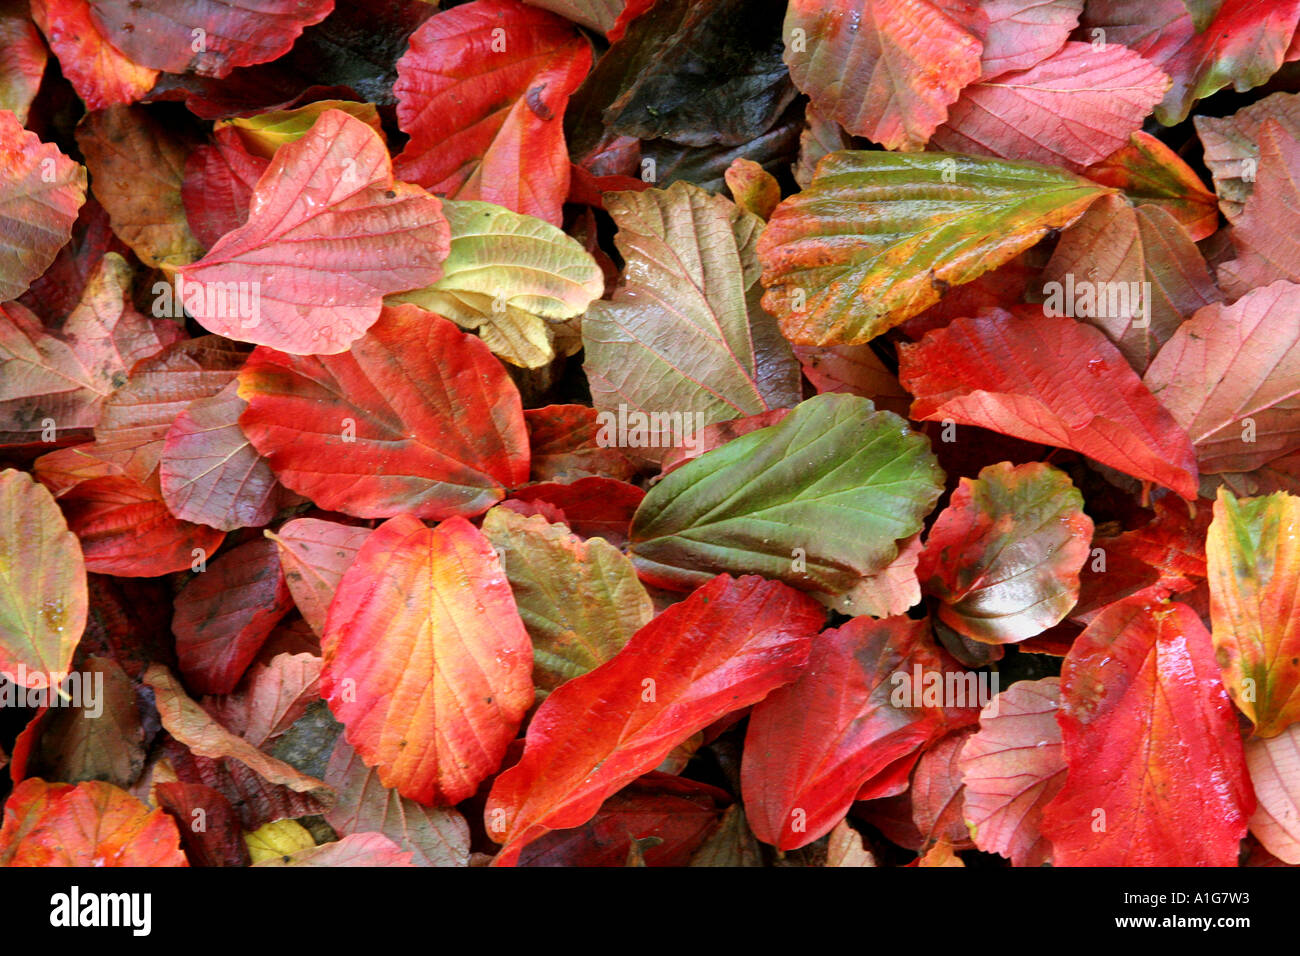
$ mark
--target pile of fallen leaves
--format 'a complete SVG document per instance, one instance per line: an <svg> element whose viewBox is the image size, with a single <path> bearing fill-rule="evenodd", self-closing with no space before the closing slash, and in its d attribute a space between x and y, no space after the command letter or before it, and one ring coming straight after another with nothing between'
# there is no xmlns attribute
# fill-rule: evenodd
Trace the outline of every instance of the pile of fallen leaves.
<svg viewBox="0 0 1300 956"><path fill-rule="evenodd" d="M1300 0L486 0L436 5L410 0L2 0L0 26L0 865L1234 865L1300 865L1300 91Z"/></svg>

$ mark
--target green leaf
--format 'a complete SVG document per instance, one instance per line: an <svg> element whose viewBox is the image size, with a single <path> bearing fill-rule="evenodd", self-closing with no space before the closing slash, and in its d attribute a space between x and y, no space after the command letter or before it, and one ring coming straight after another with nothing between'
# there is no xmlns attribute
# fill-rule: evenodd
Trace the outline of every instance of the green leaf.
<svg viewBox="0 0 1300 956"><path fill-rule="evenodd" d="M721 197L680 181L668 189L606 194L606 206L619 228L615 241L627 264L623 284L611 302L596 302L583 320L584 363L596 408L612 412L624 405L633 412L698 414L700 426L794 405L801 397L798 364L771 317L761 309L756 248L763 221Z"/></svg>
<svg viewBox="0 0 1300 956"><path fill-rule="evenodd" d="M486 514L482 528L500 557L521 617L533 642L534 664L533 679L541 698L567 680L581 675L610 660L653 615L653 605L627 557L602 538L581 539L562 524L549 524L543 516L524 516L499 506Z"/></svg>
<svg viewBox="0 0 1300 956"><path fill-rule="evenodd" d="M758 573L816 593L833 594L846 590L866 574L888 565L898 554L896 542L917 532L943 489L943 476L926 438L911 431L904 420L857 396L827 393L803 402L778 424L749 433L676 469L651 489L634 516L631 535L632 559L645 580L664 587L693 587L720 572Z"/></svg>
<svg viewBox="0 0 1300 956"><path fill-rule="evenodd" d="M443 200L443 209L451 228L450 252L443 265L443 277L431 286L389 297L389 302L409 302L453 320L464 329L476 330L493 351L511 363L535 368L553 359L555 330L550 324L581 315L604 291L604 279L600 267L582 245L548 222L486 202Z"/></svg>
<svg viewBox="0 0 1300 956"><path fill-rule="evenodd" d="M1113 190L1055 168L959 155L846 150L829 154L820 162L810 187L778 205L757 248L763 265L764 307L779 319L785 337L799 345L861 344L932 306L949 287L965 283L1011 259L1046 236L1076 221L1096 198Z"/></svg>

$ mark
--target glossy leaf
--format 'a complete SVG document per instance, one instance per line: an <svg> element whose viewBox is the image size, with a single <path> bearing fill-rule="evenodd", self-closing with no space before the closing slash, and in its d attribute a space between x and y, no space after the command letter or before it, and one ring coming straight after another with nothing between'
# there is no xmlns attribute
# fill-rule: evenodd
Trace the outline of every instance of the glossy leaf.
<svg viewBox="0 0 1300 956"><path fill-rule="evenodd" d="M1227 490L1220 490L1206 541L1206 550L1215 649L1231 699L1254 724L1256 735L1273 738L1300 717L1300 619L1296 597L1300 583L1300 498L1280 493L1265 497L1238 500Z"/></svg>
<svg viewBox="0 0 1300 956"><path fill-rule="evenodd" d="M594 258L575 240L544 220L519 214L491 203L472 201L447 201L442 205L450 226L450 251L443 265L443 277L427 287L394 296L390 301L412 303L457 322L462 328L476 330L493 351L508 361L526 367L537 367L555 358L554 346L539 349L536 354L509 346L513 327L537 326L548 341L557 335L550 324L580 315L604 292L604 277Z"/></svg>
<svg viewBox="0 0 1300 956"><path fill-rule="evenodd" d="M247 152L234 129L226 129L215 132L213 143L198 146L188 156L185 163L181 192L188 224L196 239L206 248L211 248L227 233L235 230L247 222L255 187L269 164L269 160Z"/></svg>
<svg viewBox="0 0 1300 956"><path fill-rule="evenodd" d="M623 285L610 301L594 302L583 321L584 366L597 408L627 425L613 430L616 445L648 449L641 454L657 458L656 450L686 443L700 426L791 405L800 399L797 364L771 318L760 308L756 245L763 227L761 220L724 199L682 182L667 189L607 194L606 206L619 228L615 240L627 264ZM639 416L658 415L672 426L657 430L653 424L637 424Z"/></svg>
<svg viewBox="0 0 1300 956"><path fill-rule="evenodd" d="M1206 238L1217 230L1219 222L1215 195L1206 188L1196 173L1177 154L1161 141L1142 131L1136 131L1130 138L1129 143L1101 162L1088 168L1084 173L1089 179L1121 190L1135 202L1159 206L1175 218L1196 242Z"/></svg>
<svg viewBox="0 0 1300 956"><path fill-rule="evenodd" d="M180 270L180 297L189 312L211 332L299 354L334 354L344 351L379 318L383 295L426 285L442 276L441 264L447 253L449 229L438 200L417 187L394 181L387 147L371 127L340 110L325 111L305 136L279 150L254 190L248 222L222 237L199 262Z"/></svg>
<svg viewBox="0 0 1300 956"><path fill-rule="evenodd" d="M1003 692L981 712L979 731L963 746L960 761L965 787L965 817L977 848L1010 858L1014 866L1039 866L1051 860L1051 846L1040 830L1042 811L1064 785L1066 768L1057 716L1060 697L1060 679L1052 677L1034 681L1019 681Z"/></svg>
<svg viewBox="0 0 1300 956"><path fill-rule="evenodd" d="M529 640L499 562L488 540L463 518L452 518L431 530L409 514L386 521L368 537L341 580L323 632L322 695L345 726L347 738L368 765L377 767L381 783L422 804L454 804L468 797L498 767L534 696Z"/></svg>
<svg viewBox="0 0 1300 956"><path fill-rule="evenodd" d="M912 156L881 152L841 151L824 157L810 186L779 205L759 243L765 308L779 318L785 337L800 345L860 344L932 306L949 287L965 283L1017 256L1052 230L1070 225L1107 189L1059 170L1028 164L933 153Z"/></svg>
<svg viewBox="0 0 1300 956"><path fill-rule="evenodd" d="M900 346L900 381L916 397L910 413L914 419L972 424L1026 440L1072 449L1137 478L1162 484L1191 501L1197 494L1197 473L1193 447L1186 433L1143 384L1118 351L1097 329L1065 316L1015 315L993 310L973 319L958 319L945 328L929 333L920 343Z"/></svg>
<svg viewBox="0 0 1300 956"><path fill-rule="evenodd" d="M1086 6L1081 26L1090 39L1099 28L1106 44L1124 44L1171 75L1174 84L1154 113L1160 122L1170 126L1185 119L1194 101L1231 85L1240 93L1262 84L1282 65L1285 53L1300 20L1300 1L1284 0L1224 4L1206 28L1198 32L1182 0L1092 0Z"/></svg>
<svg viewBox="0 0 1300 956"><path fill-rule="evenodd" d="M503 0L478 0L431 16L411 37L409 50L398 63L398 79L394 89L398 103L398 122L411 139L395 161L398 175L449 198L488 201L559 226L570 174L563 134L563 117L568 98L586 76L592 60L589 44L572 25L546 11Z"/></svg>
<svg viewBox="0 0 1300 956"><path fill-rule="evenodd" d="M443 319L407 305L385 309L379 322L345 354L298 357L261 347L250 356L240 376L239 396L250 404L240 418L241 428L284 485L323 507L370 519L408 513L427 518L480 514L503 497L506 489L528 481L528 446L518 392L487 347Z"/></svg>
<svg viewBox="0 0 1300 956"><path fill-rule="evenodd" d="M1233 866L1254 805L1235 714L1220 682L1210 637L1194 611L1184 604L1153 604L1140 597L1111 604L1075 642L1062 667L1060 723L1068 772L1064 788L1043 810L1042 831L1052 843L1056 866Z"/></svg>
<svg viewBox="0 0 1300 956"><path fill-rule="evenodd" d="M749 705L795 677L805 661L824 614L815 602L783 585L753 576L736 579L720 575L643 627L613 660L561 686L545 700L529 725L523 758L496 779L484 813L489 835L506 845L496 859L498 865L513 865L525 845L551 830L580 826L592 817L608 795L657 765L677 745L725 714ZM584 734L571 733L575 719L588 727Z"/></svg>
<svg viewBox="0 0 1300 956"><path fill-rule="evenodd" d="M959 634L990 644L1014 643L1033 636L1063 620L1079 597L1079 571L1089 555L1094 524L1083 512L1083 497L1063 471L1038 463L1013 466L1006 462L984 468L977 479L962 478L950 501L930 530L916 572L927 592L939 598L938 618Z"/></svg>
<svg viewBox="0 0 1300 956"><path fill-rule="evenodd" d="M16 299L53 261L61 246L69 240L78 211L86 197L86 170L66 156L53 143L42 143L36 134L26 130L11 111L0 109L0 224L4 224L0 244L0 302Z"/></svg>

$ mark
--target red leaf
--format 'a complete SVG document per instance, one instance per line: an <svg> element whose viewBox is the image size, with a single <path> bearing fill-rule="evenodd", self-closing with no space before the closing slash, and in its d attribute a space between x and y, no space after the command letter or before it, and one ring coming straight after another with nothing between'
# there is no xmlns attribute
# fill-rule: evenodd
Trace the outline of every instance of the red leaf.
<svg viewBox="0 0 1300 956"><path fill-rule="evenodd" d="M761 840L784 850L799 848L826 834L843 818L866 784L904 758L911 758L902 768L904 781L922 747L947 729L941 708L912 706L912 697L900 695L899 673L911 682L915 668L932 674L941 670L940 659L927 641L928 621L897 617L877 621L858 616L839 628L825 631L815 639L807 668L795 682L773 692L753 709L745 742L741 778L743 800L754 834Z"/></svg>
<svg viewBox="0 0 1300 956"><path fill-rule="evenodd" d="M1259 163L1255 186L1242 211L1236 218L1231 236L1239 258L1220 266L1219 276L1225 290L1233 297L1243 296L1253 288L1281 279L1300 282L1300 240L1294 228L1295 212L1300 206L1300 140L1289 134L1277 120L1267 119L1259 129Z"/></svg>
<svg viewBox="0 0 1300 956"><path fill-rule="evenodd" d="M975 728L967 727L948 735L922 754L916 765L911 782L911 804L915 825L923 836L925 845L944 843L956 850L974 849L974 845L964 819L965 788L959 762L964 746L975 732Z"/></svg>
<svg viewBox="0 0 1300 956"><path fill-rule="evenodd" d="M1083 513L1083 497L1064 472L1038 462L1015 466L1005 462L982 469L977 479L962 478L949 503L932 526L915 573L928 592L939 598L938 618L961 635L989 644L1013 643L1030 638L1063 620L1079 597L1079 570L1089 555L1094 523Z"/></svg>
<svg viewBox="0 0 1300 956"><path fill-rule="evenodd" d="M1233 866L1255 802L1247 775L1235 712L1221 682L1210 636L1193 610L1180 603L1155 605L1142 598L1131 598L1108 607L1075 642L1062 667L1060 723L1068 772L1064 790L1043 810L1042 831L1053 843L1056 866Z"/></svg>
<svg viewBox="0 0 1300 956"><path fill-rule="evenodd" d="M15 299L53 262L58 251L69 239L80 208L86 198L86 170L63 154L55 145L42 143L36 134L25 130L11 111L0 109L0 223L4 223L4 241L0 248L0 303Z"/></svg>
<svg viewBox="0 0 1300 956"><path fill-rule="evenodd" d="M219 547L225 536L224 532L176 519L167 508L155 481L143 483L118 472L78 482L57 496L71 529L80 540L88 571L125 577L151 577L189 569L194 562L204 559ZM51 483L41 472L42 458L37 462L37 476L50 487Z"/></svg>
<svg viewBox="0 0 1300 956"><path fill-rule="evenodd" d="M239 417L248 405L237 394L238 383L233 381L216 394L192 401L176 418L166 434L158 470L162 495L172 513L180 518L226 531L267 524L272 518L287 492L277 483L268 463L256 452L239 426Z"/></svg>
<svg viewBox="0 0 1300 956"><path fill-rule="evenodd" d="M101 109L114 104L130 104L140 99L152 88L158 76L158 71L135 62L120 52L108 39L96 23L87 0L31 0L31 13L59 60L62 74L71 83L88 110Z"/></svg>
<svg viewBox="0 0 1300 956"><path fill-rule="evenodd" d="M1003 692L980 715L980 730L965 744L959 757L965 786L965 816L978 848L1008 857L1017 867L1038 866L1051 860L1051 845L1040 833L1041 812L1065 784L1065 763L1057 718L1060 697L1059 678L1051 677L1035 681L1019 681Z"/></svg>
<svg viewBox="0 0 1300 956"><path fill-rule="evenodd" d="M210 567L196 575L176 597L173 625L180 668L188 686L197 693L224 694L232 692L276 624L293 606L274 543L255 539L222 554Z"/></svg>
<svg viewBox="0 0 1300 956"><path fill-rule="evenodd" d="M247 0L235 3L218 0L89 0L92 18L102 34L134 61L170 73L194 72L207 76L224 77L237 67L272 61L287 53L304 28L323 20L334 8L334 0Z"/></svg>
<svg viewBox="0 0 1300 956"><path fill-rule="evenodd" d="M186 855L193 866L246 866L251 862L239 820L230 801L219 791L201 784L178 782L160 782L153 785L152 795L158 806L175 820ZM203 828L195 826L201 819Z"/></svg>
<svg viewBox="0 0 1300 956"><path fill-rule="evenodd" d="M928 0L834 0L831 4L814 0L790 0L783 33L786 38L785 59L796 87L810 96L813 107L834 117L850 133L867 137L889 149L919 150L943 121L964 87L980 77L983 45L978 37L989 21L976 4L963 0L939 4Z"/></svg>
<svg viewBox="0 0 1300 956"><path fill-rule="evenodd" d="M323 634L329 607L336 593L339 583L359 550L371 533L371 529L311 518L301 518L286 522L276 533L264 532L280 548L280 563L295 603L312 630L318 635Z"/></svg>
<svg viewBox="0 0 1300 956"><path fill-rule="evenodd" d="M345 354L299 357L260 347L250 357L240 375L240 397L249 402L239 424L285 486L304 495L321 507L361 517L383 518L406 513L433 519L482 513L528 477L528 446L519 396L507 373L483 343L442 318L408 305L384 309L380 321Z"/></svg>
<svg viewBox="0 0 1300 956"><path fill-rule="evenodd" d="M233 231L246 223L256 186L269 164L268 160L250 153L244 147L235 128L224 127L214 131L214 143L198 146L187 156L181 190L187 220L194 235L205 248L211 248L227 233Z"/></svg>
<svg viewBox="0 0 1300 956"><path fill-rule="evenodd" d="M583 405L549 405L541 408L525 409L524 415L529 434L531 453L531 478L537 482L570 481L585 477L600 476L626 481L635 475L637 467L619 448L601 447L598 438L601 428L596 409Z"/></svg>
<svg viewBox="0 0 1300 956"><path fill-rule="evenodd" d="M988 19L987 31L981 36L984 46L982 54L982 79L986 80L1014 70L1026 70L1060 50L1076 25L1084 0L981 0L980 4Z"/></svg>
<svg viewBox="0 0 1300 956"><path fill-rule="evenodd" d="M451 518L431 530L409 514L386 521L369 536L339 584L322 639L324 662L320 690L346 728L346 737L367 764L378 768L381 783L422 804L453 804L473 795L480 782L497 769L533 698L531 646L501 566L489 541L463 518Z"/></svg>
<svg viewBox="0 0 1300 956"><path fill-rule="evenodd" d="M496 859L498 865L514 865L524 846L549 831L579 826L593 817L605 799L632 780L659 765L674 747L726 714L762 699L769 691L793 679L803 665L824 613L814 600L782 584L752 576L735 579L721 574L644 626L612 660L559 686L541 705L529 726L523 758L497 778L484 811L489 835L506 844Z"/></svg>
<svg viewBox="0 0 1300 956"><path fill-rule="evenodd" d="M1172 149L1156 138L1142 131L1136 131L1130 138L1129 143L1101 162L1084 171L1084 175L1099 183L1123 190L1132 200L1159 206L1175 218L1195 242L1207 238L1217 230L1219 221L1215 194L1207 189L1193 170Z"/></svg>
<svg viewBox="0 0 1300 956"><path fill-rule="evenodd" d="M1198 32L1183 0L1089 0L1081 25L1083 34L1109 44L1123 44L1157 65L1172 77L1173 85L1156 111L1156 118L1166 126L1184 121L1194 101L1232 84L1240 93L1266 82L1281 66L1300 17L1300 0L1248 0L1223 4L1206 28Z"/></svg>
<svg viewBox="0 0 1300 956"><path fill-rule="evenodd" d="M997 309L929 333L920 343L900 345L900 380L915 397L911 414L916 419L972 424L1027 440L1072 449L1138 478L1162 484L1191 501L1197 494L1196 461L1190 440L1099 330L1063 316L1014 317Z"/></svg>
<svg viewBox="0 0 1300 956"><path fill-rule="evenodd" d="M567 484L552 482L531 485L515 490L506 505L523 514L544 513L539 506L549 505L561 510L561 516L552 520L562 520L580 537L602 537L620 548L627 542L632 517L645 495L642 488L606 477L589 477ZM523 502L532 507L521 508L513 507L513 502Z"/></svg>
<svg viewBox="0 0 1300 956"><path fill-rule="evenodd" d="M1089 43L1070 42L1046 59L1025 70L1003 74L967 87L949 111L947 122L933 133L931 145L943 150L1062 166L1076 171L1100 161L1124 146L1170 85L1168 77L1141 57L1116 43L1099 50Z"/></svg>
<svg viewBox="0 0 1300 956"><path fill-rule="evenodd" d="M568 193L570 172L562 121L569 96L584 80L592 61L590 45L572 25L548 12L505 0L476 0L432 16L411 35L409 51L397 63L398 79L395 88L399 124L411 139L395 161L398 174L448 198L486 201L560 225L562 202Z"/></svg>
<svg viewBox="0 0 1300 956"><path fill-rule="evenodd" d="M306 135L280 148L255 187L248 222L219 239L202 259L179 270L178 300L205 328L226 336L301 354L334 354L344 351L379 318L383 295L426 286L441 277L451 233L438 200L418 187L394 181L387 147L372 127L340 110L328 110L321 115Z"/></svg>
<svg viewBox="0 0 1300 956"><path fill-rule="evenodd" d="M31 778L16 786L5 806L4 825L0 833L0 866L153 867L187 866L175 822L160 809L150 809L130 794L108 783L86 782L73 786Z"/></svg>
<svg viewBox="0 0 1300 956"><path fill-rule="evenodd" d="M233 381L247 353L215 335L179 341L155 356L137 363L126 383L106 399L96 429L95 455L102 460L117 465L125 475L139 481L152 481L156 475L169 431L177 419L195 400L209 398L219 393Z"/></svg>
<svg viewBox="0 0 1300 956"><path fill-rule="evenodd" d="M523 848L518 866L624 867L631 848L642 840L644 865L651 867L678 867L688 865L693 854L716 827L721 816L721 807L730 801L726 793L706 784L653 771L610 797L587 823L575 829L550 832Z"/></svg>

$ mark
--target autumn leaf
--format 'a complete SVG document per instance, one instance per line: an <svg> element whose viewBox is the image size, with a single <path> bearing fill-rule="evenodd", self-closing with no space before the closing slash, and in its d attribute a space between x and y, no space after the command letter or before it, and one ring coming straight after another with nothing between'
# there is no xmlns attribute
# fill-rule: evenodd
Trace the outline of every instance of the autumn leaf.
<svg viewBox="0 0 1300 956"><path fill-rule="evenodd" d="M900 759L916 754L944 730L945 716L941 708L922 706L919 686L915 698L902 692L897 674L941 673L939 657L927 643L925 621L896 617L878 621L858 616L839 628L817 635L807 667L795 681L770 693L752 712L745 742L740 783L748 817L757 838L785 850L798 849L830 831L847 811L865 785Z"/></svg>
<svg viewBox="0 0 1300 956"><path fill-rule="evenodd" d="M1102 330L1139 374L1144 373L1158 351L1174 334L1185 318L1222 298L1195 243L1177 220L1157 205L1131 206L1118 196L1105 196L1093 205L1077 223L1064 232L1044 272L1044 290L1050 282L1063 291L1090 284L1094 290L1106 290L1104 299L1076 313L1077 317ZM1138 290L1139 295L1115 296L1115 309L1110 305L1110 289Z"/></svg>
<svg viewBox="0 0 1300 956"><path fill-rule="evenodd" d="M525 517L500 507L485 515L482 530L497 551L524 624L532 641L534 659L533 682L544 695L569 679L586 673L614 657L634 634L654 617L651 599L637 579L632 563L618 550L599 537L584 542L562 525L551 524L539 516Z"/></svg>
<svg viewBox="0 0 1300 956"><path fill-rule="evenodd" d="M1052 231L1072 224L1107 189L1055 168L934 152L915 156L880 152L840 151L823 158L809 187L778 205L759 243L765 309L778 317L785 337L800 345L860 344L932 306L948 287L963 284L1008 261Z"/></svg>
<svg viewBox="0 0 1300 956"><path fill-rule="evenodd" d="M496 779L484 813L489 835L506 845L495 859L498 865L513 865L525 845L551 830L580 826L595 814L606 797L656 765L677 745L718 718L757 701L773 689L793 679L805 661L824 612L812 600L781 584L751 576L735 579L721 574L642 628L611 661L558 687L543 703L529 725L523 758ZM570 731L574 720L584 720L589 731L576 735Z"/></svg>
<svg viewBox="0 0 1300 956"><path fill-rule="evenodd" d="M1276 737L1249 739L1245 745L1245 758L1252 786L1258 801L1257 809L1249 822L1250 830L1268 850L1288 864L1300 864L1300 788L1297 784L1297 773L1300 769L1300 727L1293 725Z"/></svg>
<svg viewBox="0 0 1300 956"><path fill-rule="evenodd" d="M562 120L569 97L587 75L592 59L589 43L570 24L548 12L504 0L477 0L433 15L412 35L407 53L397 64L398 123L411 138L395 161L399 176L453 199L488 201L557 225L570 176Z"/></svg>
<svg viewBox="0 0 1300 956"><path fill-rule="evenodd" d="M1159 206L1172 216L1188 233L1191 239L1199 241L1212 235L1219 226L1215 195L1208 190L1188 164L1158 138L1139 130L1132 134L1127 144L1105 159L1083 171L1086 177L1096 182L1122 190L1129 199L1138 204Z"/></svg>
<svg viewBox="0 0 1300 956"><path fill-rule="evenodd" d="M239 376L239 396L250 404L238 420L245 434L284 485L322 506L360 517L389 517L404 513L430 518L480 514L504 496L504 490L528 481L528 446L518 392L486 346L444 319L408 305L385 309L379 322L347 352L339 355L296 356L261 347L250 356Z"/></svg>
<svg viewBox="0 0 1300 956"><path fill-rule="evenodd" d="M89 0L31 0L32 17L48 41L52 51L59 60L62 73L74 87L88 108L92 110L120 104L130 104L142 98L153 87L159 71L134 61L120 51L97 24Z"/></svg>
<svg viewBox="0 0 1300 956"><path fill-rule="evenodd" d="M189 866L180 848L180 837L175 822L160 809L152 809L125 791L106 782L88 781L75 786L30 778L15 787L4 807L4 826L0 831L0 866L131 867L156 866Z"/></svg>
<svg viewBox="0 0 1300 956"><path fill-rule="evenodd" d="M868 0L864 3L841 0L827 4L804 0L794 0L788 6L783 33L786 43L785 59L794 82L817 109L831 115L851 134L865 136L889 149L919 150L943 121L963 88L980 77L983 44L979 38L988 18L975 4L944 5L926 0Z"/></svg>
<svg viewBox="0 0 1300 956"><path fill-rule="evenodd" d="M1083 512L1083 498L1065 473L1037 462L1015 467L1006 462L983 469L975 481L964 477L929 532L916 574L928 592L939 598L938 617L957 632L984 643L1012 643L1026 639L1060 622L1075 604L1079 591L1079 571L1089 555L1093 523Z"/></svg>
<svg viewBox="0 0 1300 956"><path fill-rule="evenodd" d="M584 365L596 408L634 423L620 444L645 449L642 454L657 458L656 450L685 443L699 426L795 404L800 399L796 361L771 319L760 307L756 246L764 224L725 199L680 182L667 189L607 194L606 207L620 228L615 239L627 264L623 284L611 301L594 302L583 320ZM675 430L636 424L640 416L652 423L677 414Z"/></svg>
<svg viewBox="0 0 1300 956"><path fill-rule="evenodd" d="M334 8L334 0L275 0L253 3L228 3L217 0L186 0L181 6L164 0L88 0L93 23L110 42L137 63L171 73L193 72L223 78L235 68L274 60L287 52L304 28L323 20Z"/></svg>
<svg viewBox="0 0 1300 956"><path fill-rule="evenodd" d="M1051 677L1035 681L1019 681L1001 693L981 711L979 729L964 745L959 758L965 790L965 817L977 848L1009 857L1015 866L1038 866L1051 861L1051 845L1039 828L1043 809L1064 786L1065 760L1062 752L1061 731L1056 719L1060 698L1059 678Z"/></svg>
<svg viewBox="0 0 1300 956"><path fill-rule="evenodd" d="M1259 737L1274 737L1300 716L1300 619L1296 612L1296 591L1300 584L1300 556L1297 529L1300 519L1300 498L1282 494L1239 500L1227 490L1220 490L1206 541L1214 646L1232 702L1251 720Z"/></svg>
<svg viewBox="0 0 1300 956"><path fill-rule="evenodd" d="M16 4L7 4L0 13L0 101L0 108L14 113L20 124L26 125L31 104L40 87L47 62L48 54L40 33L33 22L27 18Z"/></svg>
<svg viewBox="0 0 1300 956"><path fill-rule="evenodd" d="M80 546L48 490L23 472L7 469L0 473L0 584L0 671L6 680L31 687L44 687L62 680L55 676L66 674L85 625L88 603L84 558Z"/></svg>
<svg viewBox="0 0 1300 956"><path fill-rule="evenodd" d="M266 531L264 535L278 546L280 563L295 604L311 628L318 636L324 633L327 614L341 579L372 529L312 518L297 518L283 524L276 532Z"/></svg>
<svg viewBox="0 0 1300 956"><path fill-rule="evenodd" d="M1201 309L1180 325L1149 367L1143 381L1191 438L1202 474L1250 471L1300 448L1300 424L1296 414L1300 406L1300 285L1279 281L1250 292L1231 305L1211 304Z"/></svg>
<svg viewBox="0 0 1300 956"><path fill-rule="evenodd" d="M463 518L451 518L432 530L408 514L387 521L368 536L340 582L321 638L324 661L320 692L345 726L348 740L368 765L377 767L382 784L421 804L452 805L473 794L480 782L497 769L533 697L531 648L508 584L490 542Z"/></svg>
<svg viewBox="0 0 1300 956"><path fill-rule="evenodd" d="M944 151L1043 163L1079 171L1106 158L1124 146L1171 84L1167 76L1140 56L1117 43L1098 50L1092 44L1071 41L1045 59L1024 70L999 74L966 87L949 110L947 121L933 133L931 144Z"/></svg>
<svg viewBox="0 0 1300 956"><path fill-rule="evenodd" d="M1219 206L1229 221L1235 223L1255 188L1261 155L1261 132L1268 119L1277 122L1282 137L1274 136L1274 145L1290 140L1300 140L1300 95L1278 92L1225 117L1195 116L1193 120L1204 149L1204 161L1212 175Z"/></svg>
<svg viewBox="0 0 1300 956"><path fill-rule="evenodd" d="M79 209L86 199L86 170L63 154L54 144L42 143L36 134L27 131L10 110L0 110L0 221L5 225L0 243L0 303L17 298L53 261L61 246L68 241Z"/></svg>
<svg viewBox="0 0 1300 956"><path fill-rule="evenodd" d="M1267 118L1259 129L1259 168L1254 189L1235 221L1231 236L1238 258L1219 267L1219 278L1226 292L1235 297L1279 279L1300 282L1300 242L1292 228L1295 210L1300 208L1300 139L1286 133L1277 121Z"/></svg>
<svg viewBox="0 0 1300 956"><path fill-rule="evenodd" d="M507 361L526 368L541 367L555 358L555 339L565 333L555 327L561 322L579 316L604 292L604 278L595 260L577 241L545 221L481 201L445 201L442 205L450 226L450 250L443 264L443 276L431 285L390 297L390 302L409 302L453 320L464 329L475 330L494 352ZM521 349L519 339L529 343L538 340L546 344ZM568 332L568 338L576 340L576 333Z"/></svg>
<svg viewBox="0 0 1300 956"><path fill-rule="evenodd" d="M1130 598L1107 607L1075 642L1062 667L1060 723L1068 773L1063 789L1043 810L1042 832L1052 843L1056 866L1231 866L1236 864L1238 846L1254 807L1235 714L1219 679L1210 637L1192 609L1180 603L1154 604L1143 598Z"/></svg>
<svg viewBox="0 0 1300 956"><path fill-rule="evenodd" d="M281 148L255 187L248 221L219 240L200 261L179 270L178 298L205 328L229 337L298 354L334 354L344 351L379 318L383 295L423 286L439 278L450 232L439 201L414 185L394 181L388 149L371 127L340 110L325 111L304 137Z"/></svg>
<svg viewBox="0 0 1300 956"><path fill-rule="evenodd" d="M920 343L900 346L900 381L915 397L911 412L913 419L973 424L1029 441L1069 448L1140 479L1165 485L1190 501L1197 496L1197 474L1194 450L1188 437L1127 364L1122 355L1097 329L1063 316L1030 315L1014 316L998 309L971 319L958 319L945 328L929 333Z"/></svg>

